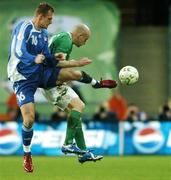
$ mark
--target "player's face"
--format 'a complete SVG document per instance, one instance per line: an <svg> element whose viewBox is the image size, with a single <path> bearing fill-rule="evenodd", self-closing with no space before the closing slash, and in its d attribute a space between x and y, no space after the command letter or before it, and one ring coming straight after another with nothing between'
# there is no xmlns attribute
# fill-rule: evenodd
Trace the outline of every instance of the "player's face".
<svg viewBox="0 0 171 180"><path fill-rule="evenodd" d="M44 16L42 15L40 20L40 24L41 28L43 28L47 29L48 27L52 22L53 16L53 12L49 11L46 16Z"/></svg>
<svg viewBox="0 0 171 180"><path fill-rule="evenodd" d="M87 35L83 34L85 35L80 35L78 36L76 46L79 47L83 45L85 45L85 44L89 37L87 36L89 35Z"/></svg>

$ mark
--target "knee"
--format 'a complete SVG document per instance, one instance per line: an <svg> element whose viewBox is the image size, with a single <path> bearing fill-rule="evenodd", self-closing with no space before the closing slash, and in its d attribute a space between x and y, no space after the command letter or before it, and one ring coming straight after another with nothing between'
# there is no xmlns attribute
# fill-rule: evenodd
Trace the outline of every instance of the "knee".
<svg viewBox="0 0 171 180"><path fill-rule="evenodd" d="M80 112L83 112L85 108L85 104L80 100L81 101L77 104L78 105L73 108L76 109Z"/></svg>
<svg viewBox="0 0 171 180"><path fill-rule="evenodd" d="M33 126L35 117L34 113L28 112L26 113L24 113L23 116L23 123L25 127L30 128Z"/></svg>
<svg viewBox="0 0 171 180"><path fill-rule="evenodd" d="M85 107L85 104L78 98L74 99L73 99L68 106L69 111L73 109L74 109L80 112L84 112L83 111Z"/></svg>
<svg viewBox="0 0 171 180"><path fill-rule="evenodd" d="M85 104L81 101L81 111L83 112L85 108Z"/></svg>
<svg viewBox="0 0 171 180"><path fill-rule="evenodd" d="M73 71L72 73L73 79L78 80L80 80L82 76L82 73L79 71Z"/></svg>

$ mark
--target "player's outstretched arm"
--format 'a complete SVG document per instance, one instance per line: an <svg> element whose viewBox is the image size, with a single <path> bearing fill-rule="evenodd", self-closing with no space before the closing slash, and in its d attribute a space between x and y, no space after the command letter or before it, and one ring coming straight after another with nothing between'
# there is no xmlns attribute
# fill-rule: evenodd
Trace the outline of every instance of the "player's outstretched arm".
<svg viewBox="0 0 171 180"><path fill-rule="evenodd" d="M67 68L72 67L80 67L90 64L92 61L90 59L86 58L83 58L77 61L78 60L72 60L68 61L64 60L65 61L59 61L59 64L58 62L57 67Z"/></svg>

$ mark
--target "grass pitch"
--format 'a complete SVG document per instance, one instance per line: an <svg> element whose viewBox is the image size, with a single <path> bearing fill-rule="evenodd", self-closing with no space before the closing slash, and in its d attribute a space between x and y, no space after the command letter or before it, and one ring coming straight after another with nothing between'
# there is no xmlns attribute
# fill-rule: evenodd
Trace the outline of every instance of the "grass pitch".
<svg viewBox="0 0 171 180"><path fill-rule="evenodd" d="M36 156L33 160L35 169L33 173L24 173L22 166L22 157L18 156L12 156L4 157L0 156L0 180L28 180L26 179L34 180L167 180L171 179L171 156L139 156L117 157L105 157L100 161L95 163L91 162L86 162L88 163L82 164L78 163L76 157L48 157Z"/></svg>

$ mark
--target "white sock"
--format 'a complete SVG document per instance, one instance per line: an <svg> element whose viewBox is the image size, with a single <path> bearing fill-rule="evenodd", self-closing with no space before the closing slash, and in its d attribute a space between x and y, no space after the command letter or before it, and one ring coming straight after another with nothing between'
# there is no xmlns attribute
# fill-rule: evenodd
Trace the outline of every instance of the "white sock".
<svg viewBox="0 0 171 180"><path fill-rule="evenodd" d="M93 79L92 78L91 85L95 85L97 82L97 80Z"/></svg>
<svg viewBox="0 0 171 180"><path fill-rule="evenodd" d="M28 146L23 145L23 149L25 153L27 153L31 152L31 148L30 145Z"/></svg>

